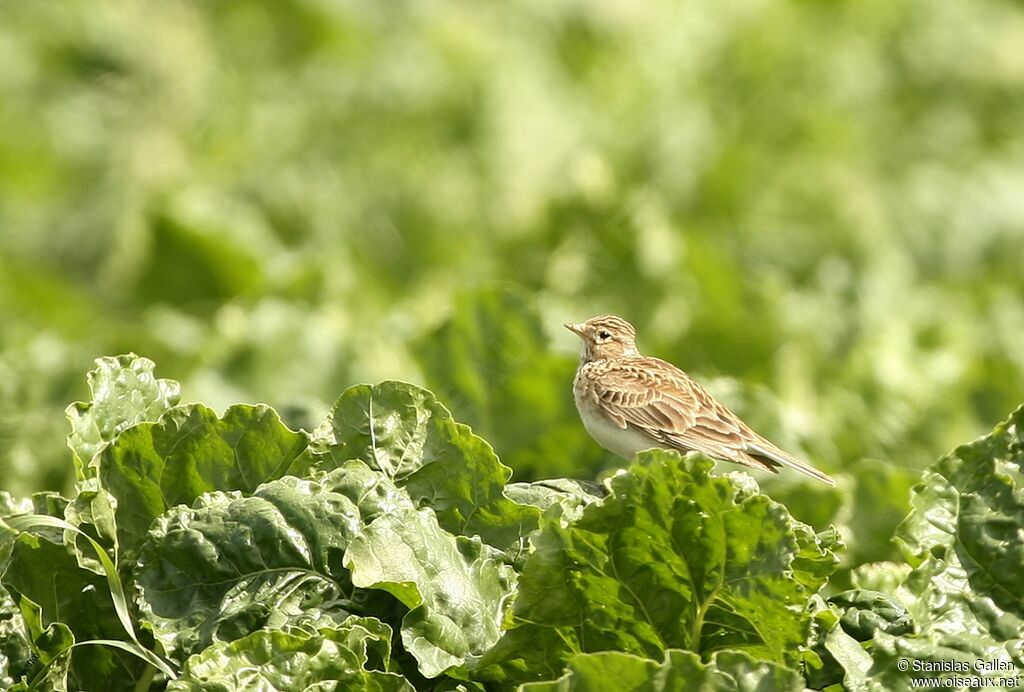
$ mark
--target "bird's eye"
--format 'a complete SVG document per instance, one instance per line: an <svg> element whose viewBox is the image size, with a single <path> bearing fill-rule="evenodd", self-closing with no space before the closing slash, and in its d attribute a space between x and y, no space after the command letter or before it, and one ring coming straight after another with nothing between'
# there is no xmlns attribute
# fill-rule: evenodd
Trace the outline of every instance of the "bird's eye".
<svg viewBox="0 0 1024 692"><path fill-rule="evenodd" d="M611 338L611 334L607 331L603 330L598 333L598 338L601 340L607 340Z"/></svg>

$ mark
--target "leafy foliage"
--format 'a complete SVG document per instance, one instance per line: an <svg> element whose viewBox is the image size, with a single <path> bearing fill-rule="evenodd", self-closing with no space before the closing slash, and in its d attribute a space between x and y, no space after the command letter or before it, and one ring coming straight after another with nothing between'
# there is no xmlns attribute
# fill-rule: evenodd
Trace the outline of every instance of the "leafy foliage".
<svg viewBox="0 0 1024 692"><path fill-rule="evenodd" d="M785 477L762 479L763 490L794 517L792 571L808 594L828 577L800 663L809 684L902 684L891 663L914 645L936 658L975 647L1016 660L1020 481L1010 464L962 464L1013 482L976 486L950 463L925 478L898 543L889 539L910 510L911 488L938 453L981 433L1020 402L1024 384L1023 333L1024 118L1022 5L1008 0L805 2L422 3L398 14L373 2L95 2L0 2L0 486L0 516L33 510L68 523L32 527L31 536L64 548L77 584L112 587L104 559L114 562L139 639L157 649L138 608L138 559L156 523L221 494L231 506L290 476L315 485L352 460L351 478L388 479L415 527L429 511L470 563L495 551L520 576L539 539L575 531L584 511L609 499L594 479L621 465L591 442L575 418L568 385L578 344L559 324L605 312L621 313L637 325L643 350L682 365L762 433L841 479L835 490ZM400 673L417 688L558 679L574 652L562 627L514 621L515 585L496 645L428 682L402 641L411 609L437 610L429 594L357 586L289 572L296 588L281 595L272 579L248 593L275 606L269 615L226 596L209 611L224 619L209 648L301 621L334 627L354 611L390 626ZM26 597L0 585L0 688L24 671L42 687L75 689L83 655L109 656ZM23 531L0 528L0 573L14 550L26 560ZM151 361L132 355L103 360L83 379L96 353L144 352L185 386L155 377ZM338 410L340 444L332 441L331 404L352 382L383 382L351 391ZM395 446L378 467L372 440L388 438L381 421L397 426ZM230 464L234 434L251 446L238 468ZM108 690L132 678L138 657L122 649L125 673ZM367 400L397 407L382 419L368 414ZM395 379L426 383L438 397L390 383ZM268 402L265 418L241 402ZM643 658L663 665L660 647Z"/></svg>
<svg viewBox="0 0 1024 692"><path fill-rule="evenodd" d="M655 450L645 452L600 484L566 479L515 483L488 443L461 424L426 390L396 381L347 389L313 432L291 430L266 406L233 405L220 417L202 404L149 403L155 382L177 396L177 384L158 380L133 357L100 360L102 377L117 384L116 407L107 388L96 386L97 401L77 406L71 427L102 431L73 495L37 494L29 504L0 494L0 679L13 690L129 690L158 684L175 691L378 689L504 689L775 690L821 689L840 683L854 690L910 689L898 661L987 660L1019 667L1024 644L1017 566L1024 515L1020 497L1023 407L988 436L935 463L914 489L913 510L896 535L908 563L877 563L852 572L854 588L822 598L845 548L835 529L817 533L763 493L744 471L714 474L712 460ZM90 453L72 443L72 464Z"/></svg>
<svg viewBox="0 0 1024 692"><path fill-rule="evenodd" d="M522 692L569 692L573 690L602 690L630 689L644 692L683 691L694 690L702 691L742 692L765 689L796 692L804 690L799 674L776 664L755 660L740 652L718 652L705 665L695 653L671 649L666 652L662 663L619 652L611 652L578 655L569 660L567 673L556 681L528 684L521 687Z"/></svg>
<svg viewBox="0 0 1024 692"><path fill-rule="evenodd" d="M690 458L681 466L676 456L665 452L646 452L626 472L611 479L611 497L586 509L581 518L568 527L552 525L534 539L534 549L524 569L514 615L518 621L567 629L563 636L578 651L618 650L659 658L669 648L684 648L707 656L721 649L746 650L760 659L792 663L808 635L809 617L803 609L810 596L826 579L809 577L795 561L798 545L791 518L783 506L730 477L711 477L711 460ZM812 590L803 586L803 580L814 581ZM826 559L834 566L834 556L826 551Z"/></svg>
<svg viewBox="0 0 1024 692"><path fill-rule="evenodd" d="M381 663L386 665L390 642L390 629L373 621L350 618L336 627L323 628L316 632L296 630L260 630L229 643L221 643L208 647L200 654L189 659L181 677L168 686L168 692L228 692L256 687L262 690L287 692L292 690L331 689L358 689L376 692L413 690L400 675L384 671L366 669L369 647L376 647L385 653Z"/></svg>
<svg viewBox="0 0 1024 692"><path fill-rule="evenodd" d="M876 689L910 690L907 676L896 667L900 659L931 662L955 661L986 677L1007 677L1006 670L1024 670L1024 531L1024 407L1020 407L989 435L959 448L927 469L914 490L911 512L898 529L895 537L912 568L894 585L888 584L895 605L873 611L889 621L888 625L873 628L871 676ZM914 621L914 633L892 627L905 618L903 607ZM980 672L971 666L978 660L1006 666ZM848 628L855 637L860 628Z"/></svg>
<svg viewBox="0 0 1024 692"><path fill-rule="evenodd" d="M25 633L34 640L43 634L44 629L65 631L69 644L59 647L61 655L68 658L69 674L84 684L92 680L115 680L126 675L138 675L142 667L141 662L113 648L101 647L71 654L70 647L74 641L124 639L124 630L120 622L106 581L91 571L81 569L73 553L66 547L24 532L18 538L3 577L3 585L20 601L22 613L27 609L35 613L26 625ZM46 645L54 652L52 643Z"/></svg>
<svg viewBox="0 0 1024 692"><path fill-rule="evenodd" d="M181 661L216 641L260 628L268 618L298 614L299 604L311 605L315 597L325 600L341 598L349 581L341 566L342 555L353 536L359 510L348 498L317 483L289 477L260 486L252 496L219 492L202 495L191 509L181 504L158 518L141 550L135 572L141 616L170 657ZM325 595L309 581L324 581L330 588Z"/></svg>
<svg viewBox="0 0 1024 692"><path fill-rule="evenodd" d="M218 414L237 402L268 402L291 428L313 429L348 384L398 379L426 383L461 421L472 424L523 482L552 476L590 478L616 463L589 442L573 416L567 383L577 345L558 325L602 312L619 312L638 326L644 350L691 370L773 441L844 478L843 492L778 481L764 487L797 517L820 530L835 523L850 546L840 570L898 557L888 539L907 510L907 489L938 452L981 433L1019 402L1024 380L1020 348L1024 210L1016 193L1024 176L1024 100L1020 89L1021 3L906 0L830 3L775 0L729 4L653 0L624 11L618 2L596 9L568 0L487 8L447 2L396 15L366 0L328 6L296 2L168 3L144 0L130 13L113 0L55 8L49 3L0 3L0 182L0 479L19 498L44 489L74 495L75 467L66 463L65 424L53 411L90 394L80 375L99 353L144 352Z"/></svg>
<svg viewBox="0 0 1024 692"><path fill-rule="evenodd" d="M339 460L360 459L402 486L416 504L427 504L433 508L441 525L454 534L479 535L494 547L507 548L517 545L521 536L536 527L539 512L520 505L504 496L504 487L513 471L501 463L489 444L464 425L454 421L450 413L430 392L398 382L385 382L375 386L358 386L348 389L336 402L322 428L321 453L313 457L318 468L328 468Z"/></svg>
<svg viewBox="0 0 1024 692"><path fill-rule="evenodd" d="M304 437L287 429L273 410L263 406L233 405L219 420L214 411L200 404L170 409L154 423L145 423L129 429L104 451L98 465L98 475L103 488L114 497L120 549L130 554L136 551L153 519L177 504L189 504L205 492L236 489L253 492L259 484L285 475L306 446Z"/></svg>
<svg viewBox="0 0 1024 692"><path fill-rule="evenodd" d="M88 373L87 377L92 397L91 402L78 402L69 406L66 411L72 430L68 437L68 445L72 452L80 474L87 474L88 462L122 431L140 422L156 420L163 412L177 404L180 398L180 385L174 381L154 378L153 371L155 365L151 360L133 355L97 359L96 368Z"/></svg>

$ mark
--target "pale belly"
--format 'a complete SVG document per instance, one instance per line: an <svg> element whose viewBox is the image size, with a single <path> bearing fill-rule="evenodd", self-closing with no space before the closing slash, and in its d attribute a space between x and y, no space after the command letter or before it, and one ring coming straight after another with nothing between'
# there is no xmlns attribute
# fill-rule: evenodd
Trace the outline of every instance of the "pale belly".
<svg viewBox="0 0 1024 692"><path fill-rule="evenodd" d="M600 413L587 407L578 407L584 427L596 442L605 449L625 459L632 459L637 452L648 449L662 447L657 441L646 435L634 430L621 428L611 422Z"/></svg>

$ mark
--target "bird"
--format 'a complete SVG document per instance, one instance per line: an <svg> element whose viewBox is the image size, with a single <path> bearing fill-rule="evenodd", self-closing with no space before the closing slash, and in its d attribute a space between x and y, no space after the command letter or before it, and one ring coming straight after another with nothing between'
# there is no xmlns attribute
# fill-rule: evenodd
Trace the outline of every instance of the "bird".
<svg viewBox="0 0 1024 692"><path fill-rule="evenodd" d="M685 372L665 360L642 355L636 345L636 330L628 321L615 315L600 315L581 323L565 323L565 327L579 336L583 343L580 362L573 383L575 403L586 430L604 449L628 460L641 451L654 448L703 453L709 457L775 473L786 467L834 487L836 483L831 477L782 450L752 429Z"/></svg>

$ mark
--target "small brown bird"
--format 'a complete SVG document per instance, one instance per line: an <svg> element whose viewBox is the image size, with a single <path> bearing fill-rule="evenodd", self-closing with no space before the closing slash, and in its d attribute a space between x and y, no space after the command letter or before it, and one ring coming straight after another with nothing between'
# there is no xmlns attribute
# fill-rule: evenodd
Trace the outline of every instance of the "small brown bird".
<svg viewBox="0 0 1024 692"><path fill-rule="evenodd" d="M836 483L831 477L791 456L755 432L684 372L666 361L642 355L635 345L635 328L621 317L604 314L580 324L564 324L584 341L581 359L573 384L575 402L586 429L601 446L619 456L630 459L639 451L652 448L676 449L684 452L698 451L714 458L776 473L780 467L788 467L832 486Z"/></svg>

